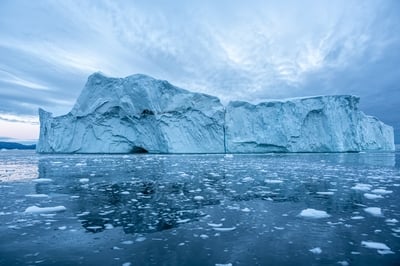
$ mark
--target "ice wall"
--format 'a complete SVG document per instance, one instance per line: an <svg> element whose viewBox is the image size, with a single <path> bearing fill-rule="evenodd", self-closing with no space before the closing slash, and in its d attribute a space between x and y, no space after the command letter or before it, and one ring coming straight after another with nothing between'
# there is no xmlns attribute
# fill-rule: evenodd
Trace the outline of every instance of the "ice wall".
<svg viewBox="0 0 400 266"><path fill-rule="evenodd" d="M222 153L226 152L239 153L274 152L354 152L367 150L382 151L394 151L393 128L384 124L375 118L367 116L358 110L359 98L347 95L314 97L265 102L257 105L238 101L229 103L224 109L218 98L208 95L190 92L172 85L166 81L159 80L143 75L134 75L123 78L109 78L97 72L90 76L72 111L63 116L52 117L52 114L40 109L40 135L37 151L41 153L136 153L140 152L159 153Z"/></svg>

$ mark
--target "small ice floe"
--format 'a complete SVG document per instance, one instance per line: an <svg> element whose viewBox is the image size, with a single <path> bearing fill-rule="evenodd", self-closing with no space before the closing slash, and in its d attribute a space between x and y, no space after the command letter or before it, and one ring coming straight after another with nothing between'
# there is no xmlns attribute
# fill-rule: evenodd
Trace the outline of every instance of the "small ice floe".
<svg viewBox="0 0 400 266"><path fill-rule="evenodd" d="M377 242L369 241L362 241L361 244L364 247L372 249L377 249L379 254L383 254L381 255L388 254L393 254L393 253L389 247L386 244Z"/></svg>
<svg viewBox="0 0 400 266"><path fill-rule="evenodd" d="M372 192L376 194L382 194L380 195L389 194L393 192L394 191L388 190L384 190L386 189L378 188L380 189L375 189L370 192Z"/></svg>
<svg viewBox="0 0 400 266"><path fill-rule="evenodd" d="M393 224L398 223L398 220L393 218L394 219L386 219L385 221L386 223L390 223Z"/></svg>
<svg viewBox="0 0 400 266"><path fill-rule="evenodd" d="M308 218L312 218L316 219L323 218L327 218L331 216L327 213L327 212L310 208L308 208L303 210L302 210L299 215L300 216Z"/></svg>
<svg viewBox="0 0 400 266"><path fill-rule="evenodd" d="M201 234L199 237L203 239L204 239L204 240L209 238L209 236L205 234Z"/></svg>
<svg viewBox="0 0 400 266"><path fill-rule="evenodd" d="M213 227L214 230L221 232L225 232L232 231L236 229L236 227Z"/></svg>
<svg viewBox="0 0 400 266"><path fill-rule="evenodd" d="M232 154L225 154L225 156L223 157L228 158L232 158L235 156Z"/></svg>
<svg viewBox="0 0 400 266"><path fill-rule="evenodd" d="M372 215L373 216L378 217L382 217L383 215L381 209L382 208L376 207L368 207L364 209L364 211Z"/></svg>
<svg viewBox="0 0 400 266"><path fill-rule="evenodd" d="M31 180L36 183L46 183L51 182L54 180L47 178L39 178Z"/></svg>
<svg viewBox="0 0 400 266"><path fill-rule="evenodd" d="M208 223L209 226L214 227L220 227L224 224L218 223L220 224L212 223Z"/></svg>
<svg viewBox="0 0 400 266"><path fill-rule="evenodd" d="M334 195L334 192L330 191L326 191L328 192L317 192L317 194L322 195Z"/></svg>
<svg viewBox="0 0 400 266"><path fill-rule="evenodd" d="M111 224L107 224L109 223L105 224L104 225L105 229L110 230L114 228L115 227Z"/></svg>
<svg viewBox="0 0 400 266"><path fill-rule="evenodd" d="M50 197L46 194L28 194L26 195L25 196L25 197L34 198L46 198Z"/></svg>
<svg viewBox="0 0 400 266"><path fill-rule="evenodd" d="M142 242L146 240L146 237L141 236L139 237L138 237L134 240L137 242Z"/></svg>
<svg viewBox="0 0 400 266"><path fill-rule="evenodd" d="M79 217L88 215L89 214L91 213L87 211L83 212L75 215Z"/></svg>
<svg viewBox="0 0 400 266"><path fill-rule="evenodd" d="M87 164L85 163L76 163L75 166L80 167L87 166Z"/></svg>
<svg viewBox="0 0 400 266"><path fill-rule="evenodd" d="M370 199L379 199L383 198L383 196L375 194L367 193L365 193L364 196L365 198Z"/></svg>
<svg viewBox="0 0 400 266"><path fill-rule="evenodd" d="M123 266L129 266L133 265L129 262L126 262L121 265Z"/></svg>
<svg viewBox="0 0 400 266"><path fill-rule="evenodd" d="M264 182L270 184L278 184L283 183L283 181L278 179L265 179Z"/></svg>
<svg viewBox="0 0 400 266"><path fill-rule="evenodd" d="M351 219L354 220L360 220L366 218L362 216L352 216Z"/></svg>
<svg viewBox="0 0 400 266"><path fill-rule="evenodd" d="M122 191L121 194L124 195L128 195L131 193L128 191Z"/></svg>
<svg viewBox="0 0 400 266"><path fill-rule="evenodd" d="M61 226L57 228L60 230L66 230L67 228L67 226Z"/></svg>
<svg viewBox="0 0 400 266"><path fill-rule="evenodd" d="M178 224L185 223L189 222L191 220L189 219L181 219L176 221Z"/></svg>
<svg viewBox="0 0 400 266"><path fill-rule="evenodd" d="M241 209L242 212L251 212L251 210L250 209L246 207L246 208Z"/></svg>
<svg viewBox="0 0 400 266"><path fill-rule="evenodd" d="M342 266L347 266L350 264L346 261L339 261L336 263Z"/></svg>
<svg viewBox="0 0 400 266"><path fill-rule="evenodd" d="M204 199L204 197L202 196L195 196L193 199L197 201L205 200Z"/></svg>
<svg viewBox="0 0 400 266"><path fill-rule="evenodd" d="M130 240L125 240L127 241L122 241L121 244L128 245L130 245L134 243L134 241Z"/></svg>
<svg viewBox="0 0 400 266"><path fill-rule="evenodd" d="M354 186L350 188L354 190L367 191L371 190L372 186L369 184L365 184L359 183Z"/></svg>
<svg viewBox="0 0 400 266"><path fill-rule="evenodd" d="M232 263L220 264L216 263L218 264L215 264L215 266L232 266Z"/></svg>
<svg viewBox="0 0 400 266"><path fill-rule="evenodd" d="M321 248L317 247L315 248L313 248L309 250L311 252L315 254L321 254L322 252Z"/></svg>
<svg viewBox="0 0 400 266"><path fill-rule="evenodd" d="M88 183L89 182L89 178L80 178L79 181L81 183Z"/></svg>
<svg viewBox="0 0 400 266"><path fill-rule="evenodd" d="M63 206L47 207L43 207L31 206L27 208L26 207L25 213L42 213L55 212L59 212L64 211L67 209Z"/></svg>
<svg viewBox="0 0 400 266"><path fill-rule="evenodd" d="M240 181L245 182L250 182L254 181L254 178L250 177L245 177Z"/></svg>

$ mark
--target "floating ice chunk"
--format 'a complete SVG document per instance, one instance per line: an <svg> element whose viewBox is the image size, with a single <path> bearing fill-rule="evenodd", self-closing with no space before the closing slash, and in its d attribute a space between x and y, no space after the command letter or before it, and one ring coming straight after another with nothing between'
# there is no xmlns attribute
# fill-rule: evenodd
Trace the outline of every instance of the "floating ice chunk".
<svg viewBox="0 0 400 266"><path fill-rule="evenodd" d="M242 212L250 212L251 210L250 209L246 207L246 208L241 209Z"/></svg>
<svg viewBox="0 0 400 266"><path fill-rule="evenodd" d="M317 194L322 195L334 195L334 192L329 191L327 192L317 192Z"/></svg>
<svg viewBox="0 0 400 266"><path fill-rule="evenodd" d="M109 230L114 228L115 227L111 224L104 224L105 228L105 229Z"/></svg>
<svg viewBox="0 0 400 266"><path fill-rule="evenodd" d="M66 230L67 228L67 226L61 226L57 228L60 230Z"/></svg>
<svg viewBox="0 0 400 266"><path fill-rule="evenodd" d="M129 266L133 265L129 262L126 262L121 265L123 266Z"/></svg>
<svg viewBox="0 0 400 266"><path fill-rule="evenodd" d="M26 207L25 213L40 213L55 212L59 212L64 211L67 209L63 206L47 207L43 207L31 206L27 208Z"/></svg>
<svg viewBox="0 0 400 266"><path fill-rule="evenodd" d="M390 250L390 249L386 244L377 242L367 241L363 241L362 240L361 245L364 247L372 249L385 250Z"/></svg>
<svg viewBox="0 0 400 266"><path fill-rule="evenodd" d="M394 219L386 219L385 222L388 223L398 223L398 220L393 218Z"/></svg>
<svg viewBox="0 0 400 266"><path fill-rule="evenodd" d="M201 234L199 237L203 239L208 239L209 237L209 236L205 234Z"/></svg>
<svg viewBox="0 0 400 266"><path fill-rule="evenodd" d="M225 154L225 156L223 157L228 158L232 158L235 156L232 154Z"/></svg>
<svg viewBox="0 0 400 266"><path fill-rule="evenodd" d="M315 254L318 254L322 253L322 252L321 248L317 247L315 248L309 250L309 251Z"/></svg>
<svg viewBox="0 0 400 266"><path fill-rule="evenodd" d="M146 237L141 236L141 237L136 238L135 241L138 242L142 242L146 240Z"/></svg>
<svg viewBox="0 0 400 266"><path fill-rule="evenodd" d="M265 183L274 184L279 184L284 182L282 180L274 179L265 179L264 181Z"/></svg>
<svg viewBox="0 0 400 266"><path fill-rule="evenodd" d="M131 193L128 191L122 191L121 194L125 195L129 195Z"/></svg>
<svg viewBox="0 0 400 266"><path fill-rule="evenodd" d="M368 193L365 193L364 196L365 198L370 199L379 199L384 198L380 195Z"/></svg>
<svg viewBox="0 0 400 266"><path fill-rule="evenodd" d="M213 223L208 223L209 226L214 227L220 227L223 225L221 223L217 224Z"/></svg>
<svg viewBox="0 0 400 266"><path fill-rule="evenodd" d="M339 261L336 263L342 266L347 266L350 264L346 261Z"/></svg>
<svg viewBox="0 0 400 266"><path fill-rule="evenodd" d="M357 184L350 189L354 189L352 190L368 191L371 190L372 186L369 184L365 184L359 183Z"/></svg>
<svg viewBox="0 0 400 266"><path fill-rule="evenodd" d="M54 180L47 178L37 178L39 179L34 179L31 181L38 183L44 183L51 182Z"/></svg>
<svg viewBox="0 0 400 266"><path fill-rule="evenodd" d="M353 220L360 220L365 218L362 216L354 216L350 218Z"/></svg>
<svg viewBox="0 0 400 266"><path fill-rule="evenodd" d="M83 166L87 166L87 164L85 163L77 163L74 165L80 167Z"/></svg>
<svg viewBox="0 0 400 266"><path fill-rule="evenodd" d="M228 263L226 264L215 264L215 266L232 266L232 263Z"/></svg>
<svg viewBox="0 0 400 266"><path fill-rule="evenodd" d="M202 196L195 196L193 199L197 201L205 200L204 199L204 197Z"/></svg>
<svg viewBox="0 0 400 266"><path fill-rule="evenodd" d="M224 227L213 227L214 230L222 232L232 231L236 229L236 227L222 228Z"/></svg>
<svg viewBox="0 0 400 266"><path fill-rule="evenodd" d="M365 208L364 211L372 215L372 216L381 217L383 216L381 209L382 208L374 207L367 207L369 208Z"/></svg>
<svg viewBox="0 0 400 266"><path fill-rule="evenodd" d="M370 192L372 192L376 194L381 194L381 195L385 194L389 194L393 192L394 191L382 189L375 189Z"/></svg>
<svg viewBox="0 0 400 266"><path fill-rule="evenodd" d="M378 253L382 255L393 254L394 254L396 253L390 250L377 250Z"/></svg>
<svg viewBox="0 0 400 266"><path fill-rule="evenodd" d="M50 197L46 194L28 194L26 195L25 196L25 197L36 198L46 198Z"/></svg>
<svg viewBox="0 0 400 266"><path fill-rule="evenodd" d="M85 183L89 182L89 178L82 178L80 179L79 180L80 183Z"/></svg>
<svg viewBox="0 0 400 266"><path fill-rule="evenodd" d="M178 222L176 223L186 223L190 221L190 219L181 219L176 221Z"/></svg>
<svg viewBox="0 0 400 266"><path fill-rule="evenodd" d="M125 245L130 245L134 243L134 241L128 240L120 242Z"/></svg>
<svg viewBox="0 0 400 266"><path fill-rule="evenodd" d="M300 211L302 212L298 215L300 216L308 218L316 218L314 219L323 218L327 218L331 216L327 213L327 212L310 208L307 208L307 209Z"/></svg>

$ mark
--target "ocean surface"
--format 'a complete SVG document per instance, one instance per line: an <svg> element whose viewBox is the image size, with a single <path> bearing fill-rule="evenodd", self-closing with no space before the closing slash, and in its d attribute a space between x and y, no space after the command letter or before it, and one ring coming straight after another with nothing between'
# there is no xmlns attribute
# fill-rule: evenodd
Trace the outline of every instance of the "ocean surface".
<svg viewBox="0 0 400 266"><path fill-rule="evenodd" d="M302 154L204 155L38 155L31 151L0 151L0 265L253 265L400 265L400 153Z"/></svg>

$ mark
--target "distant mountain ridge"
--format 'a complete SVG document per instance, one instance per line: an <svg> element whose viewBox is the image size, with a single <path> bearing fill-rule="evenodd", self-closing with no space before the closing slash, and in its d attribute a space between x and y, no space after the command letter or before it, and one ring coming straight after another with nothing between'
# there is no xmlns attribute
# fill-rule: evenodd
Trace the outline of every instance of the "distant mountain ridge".
<svg viewBox="0 0 400 266"><path fill-rule="evenodd" d="M0 149L14 149L27 150L36 149L36 144L28 145L26 145L14 142L4 142L0 141Z"/></svg>

